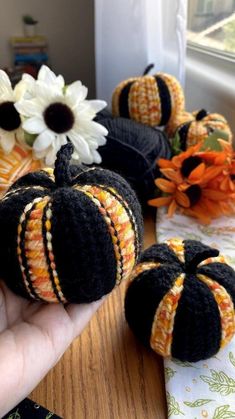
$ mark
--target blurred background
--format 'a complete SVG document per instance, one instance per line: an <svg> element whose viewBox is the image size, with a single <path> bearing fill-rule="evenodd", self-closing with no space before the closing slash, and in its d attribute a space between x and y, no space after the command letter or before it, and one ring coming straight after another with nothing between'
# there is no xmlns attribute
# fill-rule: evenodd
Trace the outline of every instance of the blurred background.
<svg viewBox="0 0 235 419"><path fill-rule="evenodd" d="M41 62L45 62L52 67L53 71L63 74L68 83L80 78L89 88L89 97L95 97L95 68L94 45L94 1L88 0L0 0L0 67L5 69L14 70L19 73L25 69L29 72L41 65ZM33 18L37 23L29 25L25 25L23 21L24 16ZM27 44L27 40L18 38L25 37L31 38L36 35L41 37ZM46 44L44 50L43 40ZM11 44L15 41L14 45Z"/></svg>

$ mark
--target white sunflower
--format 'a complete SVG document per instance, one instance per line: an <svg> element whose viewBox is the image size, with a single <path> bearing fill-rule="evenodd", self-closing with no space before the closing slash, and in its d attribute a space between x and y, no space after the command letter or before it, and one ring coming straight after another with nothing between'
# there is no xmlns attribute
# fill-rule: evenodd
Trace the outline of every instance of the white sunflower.
<svg viewBox="0 0 235 419"><path fill-rule="evenodd" d="M101 125L93 121L95 114L106 106L106 102L98 100L86 100L88 90L79 80L65 87L63 76L56 76L47 66L42 66L39 72L38 79L30 84L30 94L25 94L23 98L15 106L19 113L25 117L23 124L23 129L28 133L37 135L33 145L36 158L44 158L47 165L53 165L55 160L57 151L69 140L73 143L75 151L73 157L86 164L97 163L101 163L101 158L97 150L100 145L104 145L106 141L107 130Z"/></svg>
<svg viewBox="0 0 235 419"><path fill-rule="evenodd" d="M0 70L0 146L5 153L10 153L14 147L16 141L22 142L24 137L23 132L21 125L21 120L20 116L18 112L15 108L14 103L19 100L22 96L24 90L22 85L17 84L13 90L9 77L3 70Z"/></svg>

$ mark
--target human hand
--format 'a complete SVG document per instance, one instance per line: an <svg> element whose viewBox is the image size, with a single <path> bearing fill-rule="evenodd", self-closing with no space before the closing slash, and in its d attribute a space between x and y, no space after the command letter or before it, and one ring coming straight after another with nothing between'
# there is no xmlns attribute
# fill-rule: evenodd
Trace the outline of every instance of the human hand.
<svg viewBox="0 0 235 419"><path fill-rule="evenodd" d="M76 337L80 334L95 312L102 303L103 299L93 303L76 305L71 303L65 307L60 304L46 304L39 302L31 302L13 294L1 280L0 283L0 399L0 418L16 405L31 392L47 373L58 361L72 341Z"/></svg>

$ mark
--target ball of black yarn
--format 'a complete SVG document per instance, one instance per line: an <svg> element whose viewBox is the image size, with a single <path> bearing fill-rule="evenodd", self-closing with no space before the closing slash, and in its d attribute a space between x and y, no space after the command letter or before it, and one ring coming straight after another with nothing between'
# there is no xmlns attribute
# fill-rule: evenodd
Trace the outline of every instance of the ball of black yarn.
<svg viewBox="0 0 235 419"><path fill-rule="evenodd" d="M127 277L132 267L127 268L124 251L128 252L129 245L133 252L132 262L137 261L142 241L143 223L140 206L134 192L125 180L118 175L102 168L81 166L68 166L73 150L72 144L68 143L58 153L54 173L48 169L26 175L15 182L0 203L0 275L12 291L26 298L55 302L87 303L97 300L112 290L114 286ZM126 247L119 239L125 236L119 230L130 227L131 238ZM40 277L52 289L50 296L40 284ZM116 213L117 207L126 220L124 228ZM41 247L34 248L40 253L35 255L33 245L36 239ZM40 270L36 267L41 260Z"/></svg>
<svg viewBox="0 0 235 419"><path fill-rule="evenodd" d="M147 347L151 347L154 351L163 356L171 356L182 361L194 362L214 356L233 336L235 320L234 312L235 300L235 271L224 262L224 258L219 255L219 251L194 240L185 240L180 242L179 252L174 244L175 240L169 240L165 243L153 245L142 254L139 263L134 270L125 296L125 313L127 322L134 333ZM183 288L172 317L169 296L177 280L182 275L184 275ZM222 318L230 310L230 320L227 324L230 331L225 342L223 337L225 333ZM161 317L174 320L169 330L174 330L169 334L165 334L167 327L160 322ZM219 306L211 287L219 287L221 305ZM170 335L170 347L167 339ZM174 289L174 299L177 294ZM158 339L155 338L158 332ZM158 328L154 326L158 324Z"/></svg>
<svg viewBox="0 0 235 419"><path fill-rule="evenodd" d="M106 127L108 131L107 140L106 144L98 149L102 159L101 166L114 171L120 174L128 181L135 191L142 204L146 204L147 200L153 196L155 188L154 179L160 175L156 162L160 158L169 158L171 154L171 148L166 134L159 129L153 128L122 117L110 117L107 109L106 112L97 116L99 123Z"/></svg>

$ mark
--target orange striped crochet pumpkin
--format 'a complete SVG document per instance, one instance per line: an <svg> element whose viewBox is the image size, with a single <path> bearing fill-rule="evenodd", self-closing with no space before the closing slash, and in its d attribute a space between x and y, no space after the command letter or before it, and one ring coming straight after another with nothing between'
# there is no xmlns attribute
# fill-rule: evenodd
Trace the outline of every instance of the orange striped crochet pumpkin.
<svg viewBox="0 0 235 419"><path fill-rule="evenodd" d="M203 109L199 111L195 111L191 113L185 111L178 114L170 122L166 128L167 133L170 137L174 137L178 133L180 140L180 146L181 150L185 150L191 146L195 145L200 142L204 141L214 130L218 130L223 132L227 135L229 143L232 143L232 133L229 125L226 119L221 114L215 113L210 113Z"/></svg>
<svg viewBox="0 0 235 419"><path fill-rule="evenodd" d="M142 254L139 264L135 267L130 279L125 301L125 314L130 327L139 339L146 345L162 356L171 356L182 361L195 362L213 356L233 338L235 331L235 272L226 262L225 258L219 254L218 250L209 247L198 241L191 240L169 239L165 243L153 245Z"/></svg>
<svg viewBox="0 0 235 419"><path fill-rule="evenodd" d="M181 85L174 76L160 72L154 75L145 75L138 77L130 78L121 82L114 90L112 98L112 107L113 115L132 119L138 122L151 126L163 126L172 121L179 112L183 111L184 107L184 94Z"/></svg>

